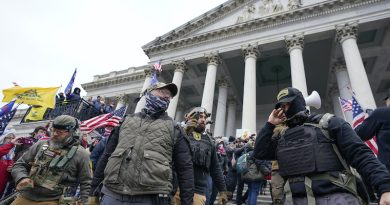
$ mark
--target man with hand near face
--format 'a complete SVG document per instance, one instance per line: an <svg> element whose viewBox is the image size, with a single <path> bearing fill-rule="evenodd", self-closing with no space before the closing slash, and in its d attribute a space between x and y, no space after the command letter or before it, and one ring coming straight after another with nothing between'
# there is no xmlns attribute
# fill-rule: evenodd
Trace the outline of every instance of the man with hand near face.
<svg viewBox="0 0 390 205"><path fill-rule="evenodd" d="M374 187L380 199L380 205L390 205L390 175L384 165L379 162L372 152L359 138L347 122L330 114L311 115L306 108L306 104L302 94L298 89L289 87L280 91L277 97L278 102L258 136L255 147L254 156L259 159L270 160L277 160L279 164L279 173L286 181L284 189L286 196L285 204L292 205L315 204L319 205L332 204L361 204L368 200L366 194L357 183L358 178L351 172L350 166L357 169L360 175ZM287 125L286 129L281 131L277 137L272 137L274 128L283 122Z"/></svg>

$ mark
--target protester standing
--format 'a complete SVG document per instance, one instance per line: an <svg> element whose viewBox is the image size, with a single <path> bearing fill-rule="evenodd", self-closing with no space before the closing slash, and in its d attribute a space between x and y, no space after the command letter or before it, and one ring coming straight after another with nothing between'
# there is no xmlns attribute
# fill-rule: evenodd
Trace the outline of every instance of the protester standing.
<svg viewBox="0 0 390 205"><path fill-rule="evenodd" d="M179 126L175 126L176 124L166 113L170 101L177 93L177 88L175 84L167 84L159 82L151 86L145 91L146 103L145 109L138 113L125 117L121 125L114 129L108 140L104 154L98 162L94 174L91 190L90 204L97 204L98 200L96 195L99 189L98 186L103 180L103 186L101 191L104 195L101 201L101 205L112 205L146 204L155 205L168 203L168 197L172 190L172 169L176 171L181 191L181 203L185 205L193 205L193 191L194 183L192 163L189 145Z"/></svg>
<svg viewBox="0 0 390 205"><path fill-rule="evenodd" d="M89 189L90 191L91 173L89 163L89 157L87 151L80 146L78 138L80 133L78 126L78 121L73 117L66 115L61 115L54 119L51 129L51 136L49 140L42 140L33 145L15 164L12 170L12 175L17 185L15 189L21 193L11 205L42 205L55 205L67 203L74 204L76 199L71 197L69 198L64 195L66 190L74 184L79 184L81 196L79 204L87 204Z"/></svg>
<svg viewBox="0 0 390 205"><path fill-rule="evenodd" d="M311 115L306 108L306 104L301 92L295 88L285 88L278 93L276 107L271 113L267 122L258 135L254 152L254 156L259 159L278 160L280 174L285 180L286 204L321 204L327 204L330 200L331 204L361 204L364 200L368 200L367 196L358 185L359 179L353 174L348 165L355 167L361 176L374 187L380 199L380 205L390 205L390 175L385 166L379 162L372 152L359 138L347 122L330 114L320 115ZM282 131L278 137L272 138L274 127L284 122L288 125L286 129Z"/></svg>

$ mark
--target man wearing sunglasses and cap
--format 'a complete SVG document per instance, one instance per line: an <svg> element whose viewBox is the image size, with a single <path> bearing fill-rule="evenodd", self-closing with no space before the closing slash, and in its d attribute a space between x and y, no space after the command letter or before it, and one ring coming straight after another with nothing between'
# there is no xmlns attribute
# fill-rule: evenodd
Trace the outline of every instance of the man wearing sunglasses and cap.
<svg viewBox="0 0 390 205"><path fill-rule="evenodd" d="M127 205L131 204L138 205L160 205L168 203L169 195L172 194L172 173L173 169L176 171L181 191L181 203L185 205L192 205L194 184L193 167L189 145L180 127L167 115L166 111L172 98L176 95L178 91L176 85L171 83L169 84L159 82L149 87L144 93L146 100L146 106L142 111L125 117L122 121L120 125L113 130L108 140L104 153L98 162L94 174L91 190L90 205L98 204L98 198L99 186L103 181L101 191L104 195L100 203L102 205Z"/></svg>
<svg viewBox="0 0 390 205"><path fill-rule="evenodd" d="M376 140L378 147L378 158L387 168L390 172L390 89L388 89L387 94L383 100L386 102L387 107L378 108L371 113L360 125L355 128L356 133L360 136L360 138L364 141L368 140L376 136Z"/></svg>
<svg viewBox="0 0 390 205"><path fill-rule="evenodd" d="M80 201L77 203L87 205L88 196L92 177L89 165L89 155L83 147L81 147L78 139L80 135L78 120L72 116L62 115L55 118L50 129L51 135L49 140L41 140L30 147L27 151L14 165L12 172L13 179L17 185L15 189L21 193L12 204L15 205L41 205L76 204L75 200L70 192L73 185L80 185ZM72 196L67 196L69 194Z"/></svg>
<svg viewBox="0 0 390 205"><path fill-rule="evenodd" d="M306 104L302 94L298 89L289 87L280 91L277 97L278 101L267 122L260 132L256 141L254 153L255 158L267 160L277 160L279 164L279 172L286 182L284 188L286 195L285 204L292 205L314 204L318 205L333 204L365 204L368 200L367 194L360 180L354 175L349 166L356 168L359 173L375 190L380 198L380 205L390 205L390 175L385 166L378 161L372 152L359 138L347 122L330 114L311 115L306 108ZM279 135L272 137L275 126L284 123L288 126L282 130Z"/></svg>

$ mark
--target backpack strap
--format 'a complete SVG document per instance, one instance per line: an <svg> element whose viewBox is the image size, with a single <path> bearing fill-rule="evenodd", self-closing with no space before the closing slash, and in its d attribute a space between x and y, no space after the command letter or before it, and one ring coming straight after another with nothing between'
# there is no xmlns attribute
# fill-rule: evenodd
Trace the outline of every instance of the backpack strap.
<svg viewBox="0 0 390 205"><path fill-rule="evenodd" d="M312 123L304 123L304 125L312 126L315 127L319 128L328 140L334 141L335 139L331 136L330 135L328 130L329 122L329 120L335 115L328 113L327 113L323 115L318 124ZM351 169L350 168L344 159L341 155L341 154L335 143L332 143L332 145L333 149L342 165L347 172L351 173Z"/></svg>
<svg viewBox="0 0 390 205"><path fill-rule="evenodd" d="M338 177L331 176L329 173L316 174L309 177L313 180L328 180L337 186L341 187L347 190L357 197L362 204L366 204L359 195L357 189L357 178L361 178L357 171L353 168L349 166L342 156L338 148L335 143L332 143L332 147L340 162L343 166L347 173L339 173ZM328 128L329 124L329 120L335 116L329 113L323 115L318 124L312 123L304 123L304 125L312 126L319 128L326 138L332 141L336 141L329 133ZM306 179L305 184L306 186ZM309 195L308 198L309 200Z"/></svg>

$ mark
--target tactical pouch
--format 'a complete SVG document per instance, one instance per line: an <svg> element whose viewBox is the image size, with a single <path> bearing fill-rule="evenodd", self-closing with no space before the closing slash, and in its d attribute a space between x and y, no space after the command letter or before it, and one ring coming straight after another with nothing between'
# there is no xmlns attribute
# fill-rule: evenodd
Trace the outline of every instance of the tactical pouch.
<svg viewBox="0 0 390 205"><path fill-rule="evenodd" d="M67 163L75 154L77 152L78 146L72 146L72 147L62 158L57 164L56 166L58 169L62 169Z"/></svg>

